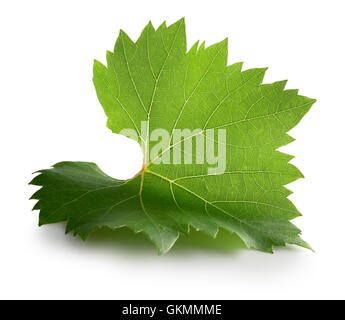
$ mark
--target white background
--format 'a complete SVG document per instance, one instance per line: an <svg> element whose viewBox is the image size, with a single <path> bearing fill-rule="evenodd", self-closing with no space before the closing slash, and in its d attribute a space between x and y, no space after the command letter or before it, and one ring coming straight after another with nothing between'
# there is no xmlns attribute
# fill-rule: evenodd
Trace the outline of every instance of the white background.
<svg viewBox="0 0 345 320"><path fill-rule="evenodd" d="M0 2L0 132L1 136L0 231L0 298L43 298L148 299L183 298L199 299L306 298L345 298L345 280L344 139L345 114L344 49L344 1L263 1L177 1L84 1L12 1ZM290 197L304 216L294 221L303 231L303 237L316 249L315 253L296 247L278 248L273 255L245 249L238 249L231 237L223 234L229 245L197 235L182 241L166 255L158 256L153 246L142 237L122 232L113 236L109 234L96 236L85 242L64 233L63 225L37 226L37 212L30 211L35 202L27 200L36 188L28 185L34 171L64 160L95 161L107 173L117 178L129 178L141 168L141 154L136 144L113 134L106 128L106 118L96 97L92 82L92 66L94 58L104 62L106 49L111 50L121 27L135 40L150 19L156 27L165 20L170 24L186 16L188 48L199 38L210 44L229 36L229 63L244 61L244 68L269 66L265 82L288 79L288 88L301 88L300 93L319 100L291 134L298 140L283 149L296 156L293 161L307 177L288 185L295 193Z"/></svg>

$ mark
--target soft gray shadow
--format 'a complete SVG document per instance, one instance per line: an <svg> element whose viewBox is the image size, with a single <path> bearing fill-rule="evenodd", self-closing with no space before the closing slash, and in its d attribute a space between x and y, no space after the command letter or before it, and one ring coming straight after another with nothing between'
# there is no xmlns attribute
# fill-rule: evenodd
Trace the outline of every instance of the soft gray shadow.
<svg viewBox="0 0 345 320"><path fill-rule="evenodd" d="M259 273L261 277L271 277L283 270L289 273L297 271L300 272L299 266L303 263L304 268L313 268L312 262L302 249L295 246L289 246L285 248L275 248L278 255L269 254L247 249L239 237L224 230L220 230L216 240L202 232L198 232L192 229L189 235L181 235L172 249L157 260L158 256L157 250L148 238L142 233L135 234L127 228L122 228L114 230L107 228L102 228L95 232L84 242L79 237L75 237L70 233L64 236L64 223L46 225L40 233L40 241L47 245L48 242L60 246L71 246L72 249L90 252L100 252L106 256L117 257L125 256L136 261L154 261L154 263L165 263L172 260L181 262L184 265L195 259L203 259L207 258L207 261L213 261L210 257L219 257L214 262L210 262L211 268L218 268L219 272L225 272L224 277L231 267L233 272L237 272L241 275L255 275ZM251 254L241 254L247 252L251 250Z"/></svg>

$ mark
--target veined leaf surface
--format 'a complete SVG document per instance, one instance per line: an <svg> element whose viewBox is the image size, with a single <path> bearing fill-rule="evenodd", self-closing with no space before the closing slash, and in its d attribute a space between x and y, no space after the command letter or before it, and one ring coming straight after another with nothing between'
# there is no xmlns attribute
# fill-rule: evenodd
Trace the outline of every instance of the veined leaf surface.
<svg viewBox="0 0 345 320"><path fill-rule="evenodd" d="M67 221L66 230L85 238L98 227L107 226L114 229L126 226L136 232L145 232L162 253L170 250L180 233L188 233L191 226L215 237L220 227L238 234L248 247L270 252L273 246L292 244L310 248L300 237L300 230L289 221L301 215L287 197L291 192L283 186L303 176L299 170L289 162L292 157L276 150L294 140L286 133L299 122L315 101L298 94L297 90L284 90L286 80L268 84L262 84L266 68L242 70L242 63L227 65L228 45L226 40L208 47L197 43L187 52L184 19L167 27L164 22L156 31L150 22L135 43L121 30L113 52L107 52L107 63L94 62L93 79L98 98L108 118L107 125L115 134L129 128L135 133L143 149L144 159L143 169L133 178L123 181L109 177L98 168L96 164L85 162L61 162L46 170L41 170L31 183L43 187L31 197L39 200L34 208L40 210L39 225ZM177 149L184 157L189 142L194 142L202 136L204 157L208 156L207 144L213 143L226 150L226 162L220 170L206 161L202 162L198 150L190 155L191 163L176 160L172 151ZM169 139L158 147L151 139L158 128L170 133ZM206 133L214 129L224 129L225 141L215 134L210 138ZM173 134L179 130L190 129L177 140Z"/></svg>

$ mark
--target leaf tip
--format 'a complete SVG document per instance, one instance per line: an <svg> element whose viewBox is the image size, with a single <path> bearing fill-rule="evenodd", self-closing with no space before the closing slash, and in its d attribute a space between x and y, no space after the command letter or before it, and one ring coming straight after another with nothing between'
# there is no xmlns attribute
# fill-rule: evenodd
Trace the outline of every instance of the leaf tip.
<svg viewBox="0 0 345 320"><path fill-rule="evenodd" d="M128 36L124 30L122 29L120 29L119 34L119 38L122 37L128 38Z"/></svg>
<svg viewBox="0 0 345 320"><path fill-rule="evenodd" d="M185 24L185 17L181 17L183 18L180 18L177 22L184 24Z"/></svg>

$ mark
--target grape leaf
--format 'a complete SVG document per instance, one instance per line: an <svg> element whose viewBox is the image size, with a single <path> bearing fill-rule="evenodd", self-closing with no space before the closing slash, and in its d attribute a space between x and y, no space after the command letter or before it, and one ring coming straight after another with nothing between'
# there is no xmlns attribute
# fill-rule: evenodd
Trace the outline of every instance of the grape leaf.
<svg viewBox="0 0 345 320"><path fill-rule="evenodd" d="M289 162L292 156L279 152L278 148L294 140L286 133L296 125L316 100L299 95L297 90L284 90L286 80L262 85L266 67L242 71L242 62L227 66L227 39L208 47L197 42L187 53L184 18L167 27L164 22L156 31L150 22L145 28L137 41L133 41L121 30L113 51L106 53L107 66L94 61L93 80L98 98L107 116L107 126L115 133L119 133L124 129L131 129L137 136L143 148L144 162L142 170L133 178L123 181L110 177L100 170L96 164L85 162L61 162L46 170L42 170L30 183L42 187L31 197L38 200L33 210L40 210L39 225L66 221L66 231L85 238L96 229L105 226L112 228L128 227L135 232L144 232L158 248L160 253L165 253L171 248L181 233L188 233L191 226L215 237L220 227L238 235L248 247L271 252L273 247L293 244L309 248L308 244L300 238L300 230L289 221L301 215L287 197L291 192L283 186L303 176L301 172ZM204 138L209 129L225 129L226 166L222 172L210 171L210 163L164 163L163 159L172 149L179 148L184 154L188 142L199 136ZM190 128L190 132L176 140L171 139L160 146L156 158L150 156L154 148L150 136L160 127L172 134L178 129ZM212 142L221 143L220 137L213 137ZM147 126L142 129L143 120ZM198 155L191 155L194 161Z"/></svg>

